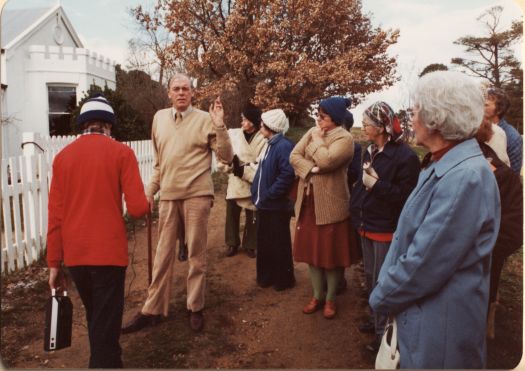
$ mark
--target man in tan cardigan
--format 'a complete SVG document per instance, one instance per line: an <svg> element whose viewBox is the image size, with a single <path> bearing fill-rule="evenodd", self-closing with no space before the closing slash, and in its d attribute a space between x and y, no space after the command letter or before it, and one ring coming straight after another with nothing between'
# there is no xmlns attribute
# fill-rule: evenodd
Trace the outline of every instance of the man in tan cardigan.
<svg viewBox="0 0 525 371"><path fill-rule="evenodd" d="M152 177L146 191L151 207L153 207L153 197L160 189L159 216L159 240L153 264L152 281L148 289L148 295L142 310L126 325L122 329L122 333L130 333L159 322L162 316L167 316L171 290L173 266L175 255L175 244L181 225L185 226L189 265L187 281L187 308L190 313L190 326L195 331L201 331L204 322L202 312L205 300L207 226L214 195L213 184L211 176L212 150L216 152L220 161L231 163L233 156L232 146L223 119L223 109L219 97L210 108L210 114L192 107L191 102L193 94L190 78L182 74L177 74L170 79L168 96L174 106L158 111L154 117L152 127L152 143L154 148L155 160Z"/></svg>

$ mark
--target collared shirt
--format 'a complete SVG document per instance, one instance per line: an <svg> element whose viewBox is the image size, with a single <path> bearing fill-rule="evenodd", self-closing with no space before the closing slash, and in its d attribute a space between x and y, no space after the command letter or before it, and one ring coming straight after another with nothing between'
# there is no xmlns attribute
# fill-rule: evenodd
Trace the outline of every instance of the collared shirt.
<svg viewBox="0 0 525 371"><path fill-rule="evenodd" d="M424 169L428 167L431 163L439 161L446 153L458 144L462 142L463 141L456 141L451 144L442 148L442 149L432 152L427 153L423 159L421 164L421 168Z"/></svg>
<svg viewBox="0 0 525 371"><path fill-rule="evenodd" d="M111 137L110 135L106 133L101 129L92 128L88 128L88 129L82 131L81 135L85 135L96 134L104 135L110 137Z"/></svg>
<svg viewBox="0 0 525 371"><path fill-rule="evenodd" d="M191 104L185 111L181 112L182 117L183 121L185 117L193 111L193 108ZM176 107L172 107L171 109L171 113L174 120L178 119L177 118L176 114L179 112L174 108Z"/></svg>

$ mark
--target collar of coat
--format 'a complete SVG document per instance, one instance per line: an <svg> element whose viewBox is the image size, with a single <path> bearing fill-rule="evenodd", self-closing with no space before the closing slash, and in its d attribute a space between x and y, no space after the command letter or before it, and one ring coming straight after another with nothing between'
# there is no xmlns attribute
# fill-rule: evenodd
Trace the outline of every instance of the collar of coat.
<svg viewBox="0 0 525 371"><path fill-rule="evenodd" d="M467 159L472 158L478 156L483 156L480 148L475 138L471 138L460 143L455 146L446 153L438 162L434 163L434 170L437 177L441 177L451 169Z"/></svg>

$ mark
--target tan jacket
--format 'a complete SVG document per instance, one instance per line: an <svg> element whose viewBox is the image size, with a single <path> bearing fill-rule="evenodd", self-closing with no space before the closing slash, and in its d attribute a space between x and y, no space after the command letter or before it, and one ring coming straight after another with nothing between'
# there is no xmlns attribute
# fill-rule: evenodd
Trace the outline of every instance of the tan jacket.
<svg viewBox="0 0 525 371"><path fill-rule="evenodd" d="M226 199L234 199L239 200L239 206L255 210L255 207L251 200L251 192L250 188L257 169L257 160L260 155L266 148L267 142L260 132L256 132L250 143L246 141L242 128L237 128L228 130L234 153L239 157L240 162L246 164L242 179L232 174L232 166L219 162L217 168L221 171L229 173L228 185L227 190Z"/></svg>
<svg viewBox="0 0 525 371"><path fill-rule="evenodd" d="M308 131L297 144L290 155L290 162L299 178L299 183L295 208L295 217L299 218L306 184L310 183L313 187L316 223L318 225L330 224L342 221L349 217L349 203L350 195L347 183L347 169L353 157L354 144L351 134L342 127L336 127L329 132L321 139L312 139L311 134L315 127ZM310 172L315 165L321 170L316 175Z"/></svg>
<svg viewBox="0 0 525 371"><path fill-rule="evenodd" d="M152 142L154 150L155 160L153 172L145 194L152 196L160 190L160 200L175 200L201 196L213 196L214 192L211 174L212 150L216 152L218 159L230 163L234 155L226 127L217 130L213 127L209 113L192 107L191 112L184 115L182 121L176 125L173 115L172 108L159 110L154 117L152 127Z"/></svg>

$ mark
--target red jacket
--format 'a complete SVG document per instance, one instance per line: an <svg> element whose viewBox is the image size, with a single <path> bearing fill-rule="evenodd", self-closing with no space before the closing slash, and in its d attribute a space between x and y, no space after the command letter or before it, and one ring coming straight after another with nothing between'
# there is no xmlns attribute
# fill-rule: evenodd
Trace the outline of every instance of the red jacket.
<svg viewBox="0 0 525 371"><path fill-rule="evenodd" d="M101 134L87 134L80 137L62 150L55 158L53 165L53 176L49 195L48 212L47 261L49 267L59 267L62 260L66 266L89 265L127 266L128 262L127 236L123 217L122 194L124 194L128 212L132 217L139 217L146 214L149 208L134 152L127 146Z"/></svg>

